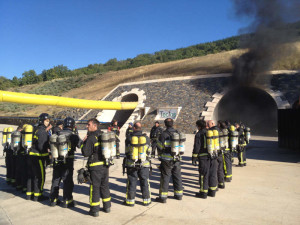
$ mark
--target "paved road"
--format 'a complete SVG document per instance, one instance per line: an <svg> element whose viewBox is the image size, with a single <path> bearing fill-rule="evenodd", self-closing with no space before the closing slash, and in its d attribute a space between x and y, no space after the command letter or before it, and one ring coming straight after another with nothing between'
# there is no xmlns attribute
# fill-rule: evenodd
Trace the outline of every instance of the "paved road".
<svg viewBox="0 0 300 225"><path fill-rule="evenodd" d="M277 138L270 138L254 137L248 149L247 168L233 167L233 181L226 184L226 189L218 191L215 198L199 199L194 197L195 192L199 191L197 168L191 165L191 154L193 142L193 135L187 135L187 146L186 155L183 159L182 171L184 187L184 198L181 202L173 199L173 190L171 185L167 204L153 202L149 207L142 206L140 189L137 188L136 206L132 208L121 205L125 197L126 183L126 176L122 176L121 159L110 169L110 184L112 200L112 211L108 214L101 212L99 218L94 218L88 215L89 205L89 185L78 185L74 176L75 187L74 192L74 199L79 203L75 209L65 209L58 206L52 208L48 206L48 202L39 203L25 200L24 195L17 192L5 183L5 175L4 158L0 157L0 224L13 224L17 225L36 224L121 224L228 224L300 224L300 154L295 152L277 148ZM159 182L159 171L155 168L151 180L152 199L158 196ZM45 188L47 195L51 186L52 170L47 168ZM76 156L74 175L83 164L83 159L79 150ZM121 144L121 152L124 152L124 144ZM154 164L158 165L160 163L155 159ZM82 137L86 131L81 131ZM235 166L238 161L235 159ZM0 126L1 131L4 126ZM0 153L2 157L2 147Z"/></svg>

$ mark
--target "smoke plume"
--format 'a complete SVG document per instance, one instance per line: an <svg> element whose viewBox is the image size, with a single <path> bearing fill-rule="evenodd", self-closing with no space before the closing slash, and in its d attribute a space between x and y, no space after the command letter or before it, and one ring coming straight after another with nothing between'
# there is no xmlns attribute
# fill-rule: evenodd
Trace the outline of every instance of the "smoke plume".
<svg viewBox="0 0 300 225"><path fill-rule="evenodd" d="M273 63L278 60L289 55L295 49L291 49L287 43L294 42L298 38L299 40L299 30L292 25L300 19L300 0L232 0L234 4L235 16L239 18L245 17L250 19L253 22L247 27L242 29L241 32L245 34L241 35L240 47L249 51L236 58L232 58L233 72L233 81L235 85L251 86L257 83L265 82L267 77L263 75L270 70Z"/></svg>

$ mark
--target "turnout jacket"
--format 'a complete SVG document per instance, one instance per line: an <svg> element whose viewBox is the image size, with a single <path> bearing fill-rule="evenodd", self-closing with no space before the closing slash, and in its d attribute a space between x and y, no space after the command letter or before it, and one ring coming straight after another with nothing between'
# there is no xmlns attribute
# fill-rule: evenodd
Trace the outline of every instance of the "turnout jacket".
<svg viewBox="0 0 300 225"><path fill-rule="evenodd" d="M113 125L108 127L108 131L111 131L115 133L116 135L116 142L120 142L119 136L120 134L120 129L117 125Z"/></svg>
<svg viewBox="0 0 300 225"><path fill-rule="evenodd" d="M89 132L87 139L83 142L81 149L82 153L84 157L89 157L88 160L88 165L89 169L100 169L103 164L104 166L104 158L102 154L101 148L99 140L98 140L101 133L99 131Z"/></svg>
<svg viewBox="0 0 300 225"><path fill-rule="evenodd" d="M155 139L158 138L160 133L162 133L162 129L159 125L158 127L154 126L153 126L150 132L150 137L151 139Z"/></svg>
<svg viewBox="0 0 300 225"><path fill-rule="evenodd" d="M29 153L29 155L38 156L47 156L49 155L48 150L50 148L49 141L49 134L46 130L46 126L44 125L40 125L34 130L33 134L32 143L32 147Z"/></svg>
<svg viewBox="0 0 300 225"><path fill-rule="evenodd" d="M195 157L202 156L206 156L208 155L206 143L206 129L201 129L196 133L194 141L193 152L192 156Z"/></svg>
<svg viewBox="0 0 300 225"><path fill-rule="evenodd" d="M145 161L141 164L138 162L134 163L134 162L131 158L131 151L129 150L126 154L126 161L125 166L128 167L150 167L150 157L149 157L151 153L150 139L149 138L147 135L142 133L142 131L133 131L131 134L126 137L125 144L127 148L131 148L131 140L133 136L142 137L140 136L145 136L146 140L146 145L145 145L147 157Z"/></svg>
<svg viewBox="0 0 300 225"><path fill-rule="evenodd" d="M177 132L179 132L172 127L169 128L166 128L161 134L158 139L157 145L158 149L158 154L159 152L160 158L161 160L165 160L169 161L170 160L174 160L174 159L171 153L171 147L172 133Z"/></svg>

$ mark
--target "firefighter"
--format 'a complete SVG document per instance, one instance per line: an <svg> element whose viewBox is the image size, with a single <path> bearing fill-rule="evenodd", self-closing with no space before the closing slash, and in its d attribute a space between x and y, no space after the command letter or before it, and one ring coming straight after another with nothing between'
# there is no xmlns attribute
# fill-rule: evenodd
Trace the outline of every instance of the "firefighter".
<svg viewBox="0 0 300 225"><path fill-rule="evenodd" d="M88 157L88 170L90 174L91 183L90 186L90 209L89 214L92 216L97 217L99 216L100 196L101 196L103 204L103 208L104 212L109 213L111 206L111 198L109 188L109 166L105 164L104 157L103 157L99 142L99 132L98 128L100 124L97 119L93 118L88 121L87 127L88 131L88 135L83 139L82 152L83 156Z"/></svg>
<svg viewBox="0 0 300 225"><path fill-rule="evenodd" d="M210 155L210 160L209 179L209 185L208 196L212 197L216 197L215 196L218 186L218 181L220 185L221 182L222 184L222 176L224 180L224 171L221 177L218 176L219 172L219 164L218 162L220 159L218 150L217 153L212 155ZM219 130L215 125L214 121L213 120L209 120L207 123L207 125L210 131L219 131ZM219 136L217 136L212 137L215 138ZM224 184L224 181L223 182Z"/></svg>
<svg viewBox="0 0 300 225"><path fill-rule="evenodd" d="M119 159L120 157L119 143L120 141L119 137L120 135L120 128L118 126L118 122L117 120L113 120L111 123L111 126L108 127L108 131L113 132L115 133L116 137L116 158Z"/></svg>
<svg viewBox="0 0 300 225"><path fill-rule="evenodd" d="M223 158L224 168L225 182L231 182L232 178L232 167L231 156L230 147L228 127L226 123L227 122L221 121L220 124L220 128L222 131L225 137L224 141L228 143L225 143L226 146L223 151ZM225 135L226 134L228 135Z"/></svg>
<svg viewBox="0 0 300 225"><path fill-rule="evenodd" d="M38 122L38 126L34 130L32 141L32 147L29 152L28 163L28 175L27 186L26 199L29 200L33 197L33 201L43 201L49 199L43 195L43 190L46 176L45 171L45 162L48 157L49 159L49 131L52 127L50 124L50 116L46 113L42 113L39 117Z"/></svg>
<svg viewBox="0 0 300 225"><path fill-rule="evenodd" d="M60 182L63 180L63 201L62 206L65 208L69 208L73 207L77 204L73 199L72 193L74 186L73 178L74 162L74 155L76 148L80 148L82 142L77 134L76 135L73 131L75 125L75 121L72 117L67 117L63 122L63 130L58 132L58 137L64 134L67 138L67 144L68 151L66 156L61 156L53 161L53 173L52 184L50 194L50 206L54 206L61 203L58 199ZM60 145L63 143L56 142Z"/></svg>
<svg viewBox="0 0 300 225"><path fill-rule="evenodd" d="M198 131L195 136L193 151L192 156L192 164L197 167L197 162L199 162L199 178L200 190L197 194L196 192L196 197L206 199L207 197L209 185L209 177L210 165L211 159L208 153L206 143L206 122L203 120L197 120L196 124Z"/></svg>
<svg viewBox="0 0 300 225"><path fill-rule="evenodd" d="M125 205L133 207L135 203L136 190L137 181L139 178L142 195L143 201L143 205L147 206L151 204L151 195L149 179L150 165L151 162L149 157L151 153L150 141L149 137L142 133L141 123L138 122L133 125L133 133L126 138L125 142L127 149L125 159L125 166L127 170L127 183L126 198L124 202Z"/></svg>
<svg viewBox="0 0 300 225"><path fill-rule="evenodd" d="M64 126L63 124L64 122L60 120L56 122L56 126L52 128L52 134L59 134L60 131L63 130Z"/></svg>
<svg viewBox="0 0 300 225"><path fill-rule="evenodd" d="M162 132L162 130L160 126L159 121L156 121L154 126L152 128L150 132L150 136L151 142L152 152L151 157L154 158L155 158L155 152L157 148L157 140L159 136Z"/></svg>
<svg viewBox="0 0 300 225"><path fill-rule="evenodd" d="M126 138L132 134L133 132L133 123L130 122L127 129L126 130L126 135L125 133Z"/></svg>
<svg viewBox="0 0 300 225"><path fill-rule="evenodd" d="M246 145L247 145L246 141L245 128L243 124L235 123L235 126L238 133L238 142L237 151L239 163L238 166L241 167L246 166Z"/></svg>
<svg viewBox="0 0 300 225"><path fill-rule="evenodd" d="M160 168L161 173L160 184L159 197L155 198L157 202L166 203L168 195L169 182L172 175L173 180L174 194L174 198L178 200L182 200L183 195L183 191L181 173L181 164L180 160L182 155L175 155L172 151L172 135L179 132L173 128L173 119L167 118L164 122L167 129L163 131L158 140L157 144L159 156L159 160L161 161Z"/></svg>
<svg viewBox="0 0 300 225"><path fill-rule="evenodd" d="M3 131L3 143L2 141L3 146L3 150L5 154L6 173L6 180L7 184L14 186L16 181L14 176L15 174L14 170L15 170L13 154L10 143L11 139L11 134L13 129L10 127L8 128L4 128Z"/></svg>

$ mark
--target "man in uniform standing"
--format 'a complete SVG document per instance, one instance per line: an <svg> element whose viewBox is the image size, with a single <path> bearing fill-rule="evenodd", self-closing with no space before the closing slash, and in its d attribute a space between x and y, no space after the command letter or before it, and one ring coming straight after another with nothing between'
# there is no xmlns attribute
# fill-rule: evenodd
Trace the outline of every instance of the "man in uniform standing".
<svg viewBox="0 0 300 225"><path fill-rule="evenodd" d="M155 158L155 152L157 148L157 140L159 136L162 132L162 130L160 126L159 125L159 121L156 121L154 126L152 128L150 132L151 145L152 149L151 157L154 158Z"/></svg>
<svg viewBox="0 0 300 225"><path fill-rule="evenodd" d="M109 166L105 166L105 160L102 154L100 146L99 137L100 135L98 127L100 125L97 119L94 118L89 120L87 126L88 132L87 136L83 139L82 152L83 156L88 157L88 168L90 175L91 182L90 187L90 209L89 214L92 216L97 217L99 216L100 196L101 196L103 204L103 208L104 212L109 213L111 206L111 198L109 188Z"/></svg>
<svg viewBox="0 0 300 225"><path fill-rule="evenodd" d="M26 191L27 200L31 199L32 195L34 196L33 201L41 201L49 199L43 195L43 189L45 181L45 162L49 155L49 135L48 131L53 127L50 124L50 117L48 113L43 113L39 115L38 123L38 127L34 130L32 142L32 147L29 153L28 169L27 192Z"/></svg>
<svg viewBox="0 0 300 225"><path fill-rule="evenodd" d="M182 200L183 192L181 173L181 165L180 158L174 156L171 151L171 147L172 135L174 132L178 133L178 131L173 128L173 119L168 118L163 122L165 122L166 130L163 131L159 138L157 143L159 154L159 158L161 162L160 167L161 174L159 196L156 200L157 202L166 203L168 195L169 184L171 175L173 179L174 193L174 198L178 200Z"/></svg>
<svg viewBox="0 0 300 225"><path fill-rule="evenodd" d="M142 133L141 123L138 122L134 124L133 129L134 130L132 134L126 137L125 143L129 151L126 153L125 166L127 169L127 183L126 198L124 202L125 205L133 207L135 203L136 187L138 178L140 181L140 183L143 201L143 206L147 206L151 204L151 195L149 179L150 159L148 156L151 154L150 139L146 135ZM133 152L133 147L139 148L143 148L143 152L145 156L144 160L138 159L136 163L132 158ZM142 137L145 137L145 143L142 144L143 146L136 147L132 142L132 137L136 137L136 140L138 140ZM138 141L139 143L142 141Z"/></svg>
<svg viewBox="0 0 300 225"><path fill-rule="evenodd" d="M59 158L53 162L53 172L52 185L50 193L50 206L54 206L60 203L58 199L60 181L63 180L63 208L69 208L74 207L76 204L73 198L72 194L74 186L73 178L74 162L74 155L76 148L80 148L82 142L77 134L74 134L73 130L75 125L75 121L72 117L67 117L63 122L63 130L57 132L58 135L64 135L69 138L67 138L70 144L66 158Z"/></svg>

